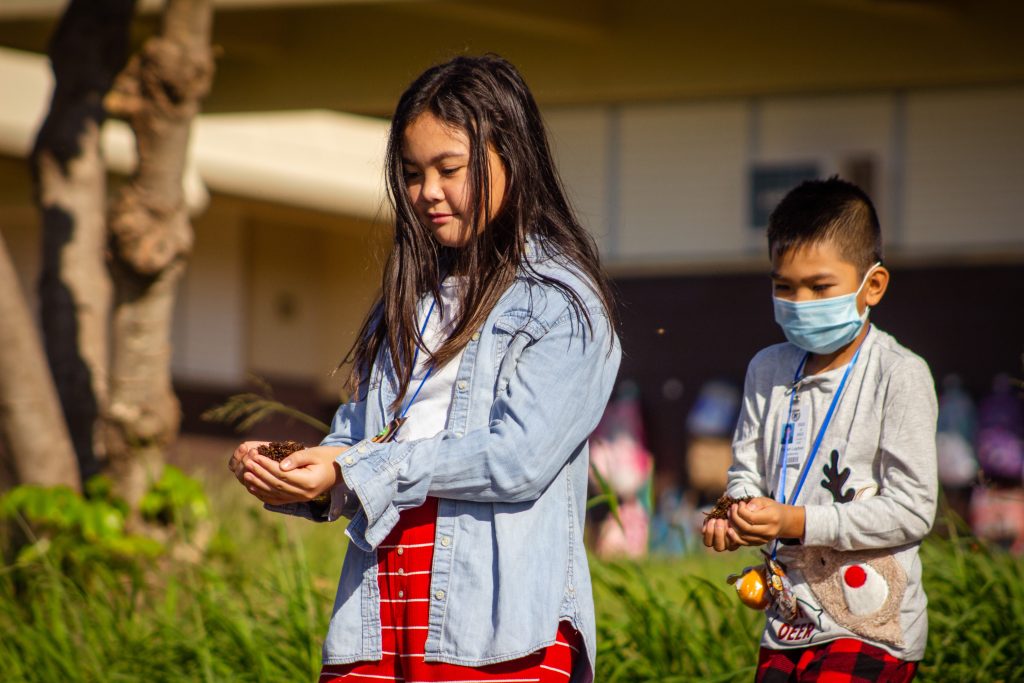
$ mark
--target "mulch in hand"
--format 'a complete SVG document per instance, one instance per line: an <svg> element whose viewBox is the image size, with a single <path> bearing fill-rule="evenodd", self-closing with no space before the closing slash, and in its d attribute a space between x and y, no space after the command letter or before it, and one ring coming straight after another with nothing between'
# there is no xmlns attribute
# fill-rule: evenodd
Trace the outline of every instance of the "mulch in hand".
<svg viewBox="0 0 1024 683"><path fill-rule="evenodd" d="M265 444L258 447L259 454L279 462L289 455L297 451L307 448L308 447L299 442L289 440L287 441L276 441Z"/></svg>
<svg viewBox="0 0 1024 683"><path fill-rule="evenodd" d="M259 454L279 462L289 455L297 451L309 448L304 444L290 440L285 441L272 442L259 446L257 450ZM312 500L311 503L324 504L329 504L330 500L330 492L325 492Z"/></svg>
<svg viewBox="0 0 1024 683"><path fill-rule="evenodd" d="M732 505L752 500L752 497L733 498L733 497L723 494L718 500L713 508L710 512L705 513L706 519L727 519Z"/></svg>

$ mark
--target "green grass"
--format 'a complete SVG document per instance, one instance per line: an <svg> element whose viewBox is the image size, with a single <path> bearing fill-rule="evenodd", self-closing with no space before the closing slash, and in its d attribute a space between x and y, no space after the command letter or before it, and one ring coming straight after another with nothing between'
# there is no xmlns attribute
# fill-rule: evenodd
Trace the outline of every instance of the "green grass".
<svg viewBox="0 0 1024 683"><path fill-rule="evenodd" d="M745 560L736 556L725 558L693 558L686 560L653 560L640 563L593 563L592 571L598 615L599 681L728 681L752 679L762 615L742 605L722 579Z"/></svg>
<svg viewBox="0 0 1024 683"><path fill-rule="evenodd" d="M98 565L70 576L47 554L30 565L0 567L0 670L3 681L313 681L318 670L320 642L327 625L345 542L341 524L317 525L262 512L237 486L210 486L219 529L202 564L186 564L167 559L147 560L141 571ZM598 681L751 681L762 615L742 606L722 579L754 557L698 555L679 559L653 559L640 563L593 563L599 635ZM1024 562L962 536L946 540L930 539L922 550L931 624L927 657L921 669L921 681L1024 681Z"/></svg>

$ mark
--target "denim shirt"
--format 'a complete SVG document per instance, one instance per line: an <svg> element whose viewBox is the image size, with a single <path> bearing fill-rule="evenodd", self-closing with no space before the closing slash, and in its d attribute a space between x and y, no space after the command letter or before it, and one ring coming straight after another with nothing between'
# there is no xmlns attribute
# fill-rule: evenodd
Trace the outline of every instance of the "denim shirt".
<svg viewBox="0 0 1024 683"><path fill-rule="evenodd" d="M524 274L505 292L461 357L446 428L432 438L399 443L374 443L369 440L388 423L397 386L390 363L377 363L371 370L365 398L339 407L323 445L351 446L338 459L350 504L342 510L336 494L328 519L352 516L345 533L350 538L323 653L325 665L382 659L376 548L398 522L400 511L422 505L428 496L439 497L431 586L426 660L476 667L520 658L554 643L559 621L567 620L582 634L587 653L577 666L573 681L593 681L596 629L591 583L583 538L589 464L587 440L602 415L616 377L621 354L618 339L596 294L575 271L553 258L531 256L532 269L571 286L585 302L592 324L580 319L560 290ZM312 518L307 503L270 508Z"/></svg>

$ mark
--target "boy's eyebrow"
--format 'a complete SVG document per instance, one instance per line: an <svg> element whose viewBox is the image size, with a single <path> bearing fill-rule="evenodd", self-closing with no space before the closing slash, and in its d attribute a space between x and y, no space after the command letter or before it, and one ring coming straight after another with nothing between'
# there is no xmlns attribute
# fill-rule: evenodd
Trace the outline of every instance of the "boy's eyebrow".
<svg viewBox="0 0 1024 683"><path fill-rule="evenodd" d="M802 278L801 281L806 282L813 282L826 279L831 279L835 277L835 274L827 272L822 273L818 273ZM772 270L770 274L771 279L776 280L782 280L786 279L778 271Z"/></svg>
<svg viewBox="0 0 1024 683"><path fill-rule="evenodd" d="M462 157L467 157L468 153L457 151L445 151L436 155L427 161L429 166L447 158ZM404 157L402 159L402 163L408 165L414 165L416 163Z"/></svg>

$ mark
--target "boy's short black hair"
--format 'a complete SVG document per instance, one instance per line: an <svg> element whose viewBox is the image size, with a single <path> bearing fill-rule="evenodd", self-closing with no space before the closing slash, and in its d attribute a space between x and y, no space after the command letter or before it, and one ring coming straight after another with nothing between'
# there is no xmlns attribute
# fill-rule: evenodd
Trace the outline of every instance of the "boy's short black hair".
<svg viewBox="0 0 1024 683"><path fill-rule="evenodd" d="M825 180L805 181L787 194L770 215L767 233L770 255L773 259L795 248L822 242L831 242L838 250L841 256L864 273L873 265L882 260L882 247L880 227L875 208L867 194L854 184L834 176Z"/></svg>

